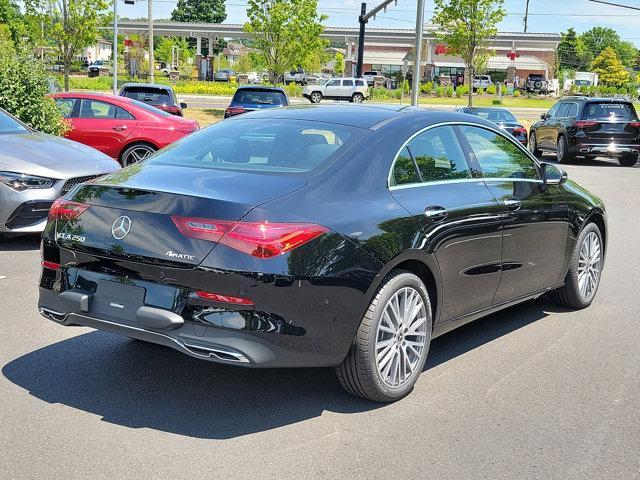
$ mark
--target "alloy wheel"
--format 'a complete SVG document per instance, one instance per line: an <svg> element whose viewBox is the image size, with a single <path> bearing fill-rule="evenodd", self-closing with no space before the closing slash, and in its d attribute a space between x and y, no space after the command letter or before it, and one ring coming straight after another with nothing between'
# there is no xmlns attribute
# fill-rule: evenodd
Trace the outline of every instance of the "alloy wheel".
<svg viewBox="0 0 640 480"><path fill-rule="evenodd" d="M578 264L578 287L580 295L583 299L589 299L594 295L598 286L601 270L601 243L597 234L592 231L584 238L580 249Z"/></svg>
<svg viewBox="0 0 640 480"><path fill-rule="evenodd" d="M557 152L557 160L558 162L562 162L564 158L565 144L565 142L564 137L560 137L558 141Z"/></svg>
<svg viewBox="0 0 640 480"><path fill-rule="evenodd" d="M537 148L537 144L536 146L537 139L535 133L531 133L529 140L529 150L534 156Z"/></svg>
<svg viewBox="0 0 640 480"><path fill-rule="evenodd" d="M312 103L318 103L320 102L322 98L321 94L314 92L311 96Z"/></svg>
<svg viewBox="0 0 640 480"><path fill-rule="evenodd" d="M154 149L148 146L142 145L135 147L129 151L125 159L125 166L127 166L145 159L146 158L153 153L154 153Z"/></svg>
<svg viewBox="0 0 640 480"><path fill-rule="evenodd" d="M422 297L418 291L410 287L404 287L396 292L387 302L378 326L375 348L375 355L378 374L385 385L394 388L398 388L405 384L415 371L424 353L427 339L427 311Z"/></svg>

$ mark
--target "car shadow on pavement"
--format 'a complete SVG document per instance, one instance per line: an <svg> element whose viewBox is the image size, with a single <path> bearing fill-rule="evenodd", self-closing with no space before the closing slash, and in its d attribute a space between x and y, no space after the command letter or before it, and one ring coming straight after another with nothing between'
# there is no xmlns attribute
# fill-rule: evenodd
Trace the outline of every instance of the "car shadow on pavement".
<svg viewBox="0 0 640 480"><path fill-rule="evenodd" d="M191 358L168 348L140 342L103 332L96 331L76 336L29 353L6 364L1 371L7 379L43 401L60 404L101 416L104 421L132 428L149 428L197 438L226 439L285 426L320 416L324 410L341 413L361 412L383 407L383 405L354 398L342 391L331 368L303 369L249 369L219 365ZM441 364L544 317L552 310L545 301L537 301L482 319L432 341L427 368Z"/></svg>
<svg viewBox="0 0 640 480"><path fill-rule="evenodd" d="M40 235L24 235L22 236L6 237L0 236L0 252L38 250L40 247L40 242L41 238Z"/></svg>

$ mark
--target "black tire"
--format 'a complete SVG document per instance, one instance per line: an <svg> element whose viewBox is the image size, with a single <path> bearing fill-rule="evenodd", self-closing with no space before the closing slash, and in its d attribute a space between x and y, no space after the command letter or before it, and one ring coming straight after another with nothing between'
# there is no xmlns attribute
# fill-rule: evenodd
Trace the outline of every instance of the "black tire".
<svg viewBox="0 0 640 480"><path fill-rule="evenodd" d="M146 143L138 142L139 143L134 143L128 146L122 152L119 159L120 164L124 167L131 165L145 158L157 150L157 148L150 144ZM147 152L143 154L136 154L136 152Z"/></svg>
<svg viewBox="0 0 640 480"><path fill-rule="evenodd" d="M351 99L351 102L356 103L362 103L364 99L364 95L360 93L354 93Z"/></svg>
<svg viewBox="0 0 640 480"><path fill-rule="evenodd" d="M603 246L602 235L598 227L595 223L588 223L583 229L577 239L570 261L570 266L565 279L565 286L550 293L551 299L560 306L573 309L582 309L588 307L593 300L597 292L600 281L602 269L604 265ZM591 295L585 297L580 293L578 276L579 270L580 251L586 238L591 232L595 233L599 239L600 251L600 261L599 272L594 290Z"/></svg>
<svg viewBox="0 0 640 480"><path fill-rule="evenodd" d="M530 152L535 156L537 157L541 155L542 151L538 148L537 143L537 136L534 130L530 134L528 147Z"/></svg>
<svg viewBox="0 0 640 480"><path fill-rule="evenodd" d="M631 167L635 166L638 160L638 155L634 155L632 154L630 155L625 155L620 157L619 160L619 164L624 167Z"/></svg>
<svg viewBox="0 0 640 480"><path fill-rule="evenodd" d="M352 395L376 402L392 402L402 398L411 392L424 367L430 344L432 328L432 311L428 292L424 284L415 274L402 270L394 270L386 276L374 297L362 320L349 351L342 364L336 367L337 378L344 389ZM409 287L419 293L425 308L425 338L423 351L415 367L402 385L394 387L385 384L378 370L375 350L377 337L382 316L389 301L395 294L405 287Z"/></svg>
<svg viewBox="0 0 640 480"><path fill-rule="evenodd" d="M315 91L311 93L309 97L311 103L317 104L318 102L319 104L323 97L323 95L319 92Z"/></svg>
<svg viewBox="0 0 640 480"><path fill-rule="evenodd" d="M557 146L556 157L558 163L566 163L570 161L572 157L568 151L568 147L566 138L564 135L560 135L557 140Z"/></svg>

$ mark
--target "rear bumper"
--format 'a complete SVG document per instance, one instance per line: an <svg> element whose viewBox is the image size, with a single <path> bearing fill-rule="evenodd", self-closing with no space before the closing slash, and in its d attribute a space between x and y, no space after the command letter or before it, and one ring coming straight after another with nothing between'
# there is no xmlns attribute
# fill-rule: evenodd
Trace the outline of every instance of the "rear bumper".
<svg viewBox="0 0 640 480"><path fill-rule="evenodd" d="M58 324L66 326L84 326L166 346L198 359L224 364L248 367L325 367L334 366L342 361L331 355L323 355L307 352L294 342L283 342L269 334L274 341L270 341L266 338L234 330L205 326L188 320L175 327L161 328L150 328L136 324L137 320L125 321L111 317L98 318L88 313L70 312L55 292L41 287L38 305L40 314Z"/></svg>
<svg viewBox="0 0 640 480"><path fill-rule="evenodd" d="M606 140L599 142L583 138L576 137L575 142L569 149L570 153L576 155L599 156L604 156L615 157L625 155L636 155L640 154L640 142L634 142L615 140L607 142Z"/></svg>

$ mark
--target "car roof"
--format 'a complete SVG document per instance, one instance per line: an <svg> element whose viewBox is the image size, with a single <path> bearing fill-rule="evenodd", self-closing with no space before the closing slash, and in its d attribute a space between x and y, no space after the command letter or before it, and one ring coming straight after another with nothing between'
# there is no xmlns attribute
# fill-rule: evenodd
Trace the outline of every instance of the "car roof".
<svg viewBox="0 0 640 480"><path fill-rule="evenodd" d="M132 104L132 103L136 106L133 99L126 97L115 95L100 93L93 93L71 92L61 92L50 95L53 98L74 98L87 99L98 100L115 103L121 103Z"/></svg>
<svg viewBox="0 0 640 480"><path fill-rule="evenodd" d="M230 120L245 118L265 118L307 120L338 124L367 129L375 129L384 125L400 119L414 120L422 124L426 127L437 123L456 122L469 122L471 116L467 114L407 106L388 104L332 104L328 105L302 105L273 109L267 109L234 117ZM472 117L474 123L495 128L495 124L478 117Z"/></svg>
<svg viewBox="0 0 640 480"><path fill-rule="evenodd" d="M145 88L162 90L166 91L170 91L173 89L170 86L161 84L139 83L127 83L121 86L121 90L128 88Z"/></svg>
<svg viewBox="0 0 640 480"><path fill-rule="evenodd" d="M612 103L620 103L622 102L627 103L632 103L631 101L625 98L605 97L600 97L578 96L569 96L561 98L557 102L566 101L576 101L589 102Z"/></svg>
<svg viewBox="0 0 640 480"><path fill-rule="evenodd" d="M476 111L474 110L481 111L509 111L510 114L511 112L505 107L463 107L460 109L467 111Z"/></svg>
<svg viewBox="0 0 640 480"><path fill-rule="evenodd" d="M275 86L261 85L242 85L237 88L237 91L240 90L266 91L273 91L283 93L285 93L284 89L280 87Z"/></svg>

